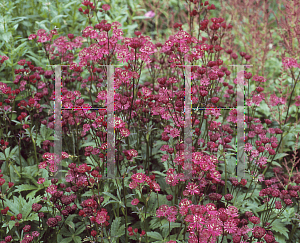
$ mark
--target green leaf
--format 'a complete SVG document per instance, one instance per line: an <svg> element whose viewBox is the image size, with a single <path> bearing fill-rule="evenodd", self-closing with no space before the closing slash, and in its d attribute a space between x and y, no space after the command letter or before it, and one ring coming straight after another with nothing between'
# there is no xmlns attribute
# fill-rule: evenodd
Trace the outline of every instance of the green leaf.
<svg viewBox="0 0 300 243"><path fill-rule="evenodd" d="M38 214L34 213L32 213L28 218L27 216L27 221L39 221L39 219Z"/></svg>
<svg viewBox="0 0 300 243"><path fill-rule="evenodd" d="M71 234L70 231L66 229L66 228L64 225L59 234L61 235L68 236L72 236L72 232Z"/></svg>
<svg viewBox="0 0 300 243"><path fill-rule="evenodd" d="M112 193L106 192L104 192L102 193L112 198L116 201L118 202L119 201L118 198L111 194Z"/></svg>
<svg viewBox="0 0 300 243"><path fill-rule="evenodd" d="M26 199L33 198L34 198L36 193L40 190L42 189L37 189L33 191L26 195Z"/></svg>
<svg viewBox="0 0 300 243"><path fill-rule="evenodd" d="M69 15L58 15L54 17L51 21L52 23L57 19L61 17L67 17Z"/></svg>
<svg viewBox="0 0 300 243"><path fill-rule="evenodd" d="M147 236L152 238L156 240L163 240L163 237L161 236L162 235L157 232L147 232L147 234L146 232Z"/></svg>
<svg viewBox="0 0 300 243"><path fill-rule="evenodd" d="M96 146L96 143L94 142L87 142L89 143L85 143L81 145L80 145L79 149L80 148L88 146L92 146L92 147Z"/></svg>
<svg viewBox="0 0 300 243"><path fill-rule="evenodd" d="M60 243L68 243L72 241L72 237L67 237L69 238L65 238L60 241Z"/></svg>
<svg viewBox="0 0 300 243"><path fill-rule="evenodd" d="M283 235L288 239L289 235L288 237L288 230L285 226L284 223L282 223L280 219L276 219L271 225L272 226L272 230L273 230Z"/></svg>
<svg viewBox="0 0 300 243"><path fill-rule="evenodd" d="M150 227L151 229L155 229L161 226L161 222L160 218L156 217L152 217L154 218L150 220Z"/></svg>
<svg viewBox="0 0 300 243"><path fill-rule="evenodd" d="M0 156L0 160L6 160L5 156L1 151Z"/></svg>
<svg viewBox="0 0 300 243"><path fill-rule="evenodd" d="M123 224L118 230L117 236L121 237L121 236L125 234L125 224Z"/></svg>
<svg viewBox="0 0 300 243"><path fill-rule="evenodd" d="M83 224L76 230L75 234L78 235L82 233L86 228L86 226L87 225Z"/></svg>
<svg viewBox="0 0 300 243"><path fill-rule="evenodd" d="M160 175L165 178L166 176L166 174L158 171L155 171L154 174Z"/></svg>
<svg viewBox="0 0 300 243"><path fill-rule="evenodd" d="M72 237L75 243L82 243L81 237L79 236L74 236Z"/></svg>
<svg viewBox="0 0 300 243"><path fill-rule="evenodd" d="M75 230L75 223L74 225L73 220L76 215L72 214L74 215L69 215L65 222L65 224L69 226L71 228L71 232L72 230L74 234Z"/></svg>
<svg viewBox="0 0 300 243"><path fill-rule="evenodd" d="M11 32L8 32L4 33L1 35L3 40L8 43L12 35L11 36Z"/></svg>
<svg viewBox="0 0 300 243"><path fill-rule="evenodd" d="M37 203L41 200L41 196L38 196L34 198L30 198L28 202L20 195L19 194L19 198L18 198L14 196L12 200L5 199L6 204L15 215L21 213L23 217L23 221L26 221L29 214L31 213L32 209L32 205L33 203Z"/></svg>
<svg viewBox="0 0 300 243"><path fill-rule="evenodd" d="M276 155L274 159L275 160L277 160L284 157L288 155L287 153L280 153L276 154Z"/></svg>
<svg viewBox="0 0 300 243"><path fill-rule="evenodd" d="M15 192L19 192L31 190L36 190L37 188L36 186L25 184L20 185L16 186L16 189L14 190Z"/></svg>
<svg viewBox="0 0 300 243"><path fill-rule="evenodd" d="M69 7L70 6L75 3L77 3L77 1L73 1L69 3L65 5L64 4L64 9L68 9Z"/></svg>
<svg viewBox="0 0 300 243"><path fill-rule="evenodd" d="M161 226L163 237L166 238L169 234L169 222L167 223L166 223ZM174 228L179 227L180 227L181 224L180 223L170 222L170 231Z"/></svg>
<svg viewBox="0 0 300 243"><path fill-rule="evenodd" d="M170 222L170 229L173 230L171 229L179 227L182 225L180 223ZM167 228L168 230L169 228L169 223L167 223L163 225L160 227L163 229Z"/></svg>
<svg viewBox="0 0 300 243"><path fill-rule="evenodd" d="M116 217L112 223L111 228L111 236L114 237L119 236L117 235L119 227L121 222L121 218L120 217Z"/></svg>
<svg viewBox="0 0 300 243"><path fill-rule="evenodd" d="M36 180L37 179L33 178L34 177L29 174L34 174L36 171L36 169L33 173L33 171L30 173L28 169L28 167L30 168L31 167L37 167L34 165L32 166L30 166L24 168L26 171L27 172L22 172L21 174L26 178L30 179L38 188L39 186L39 185Z"/></svg>

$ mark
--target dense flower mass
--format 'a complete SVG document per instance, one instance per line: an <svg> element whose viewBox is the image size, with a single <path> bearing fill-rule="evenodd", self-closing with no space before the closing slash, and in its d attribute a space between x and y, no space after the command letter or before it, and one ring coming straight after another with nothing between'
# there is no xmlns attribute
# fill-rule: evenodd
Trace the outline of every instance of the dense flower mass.
<svg viewBox="0 0 300 243"><path fill-rule="evenodd" d="M285 42L287 53L293 57L282 56L282 71L289 75L291 80L279 81L280 85L274 83L276 89L269 93L270 79L258 70L250 72L248 66L243 64L244 70L237 72L231 64L249 63L255 50L251 50L251 54L239 50L230 42L229 33L233 26L227 23L224 18L210 18L212 10L219 8L208 1L190 0L186 6L189 19L189 31L183 23L174 23L172 33L160 44L136 29L133 37L127 37L121 28L122 24L117 21L98 20L104 16L115 16L113 6L84 0L78 11L89 20L79 36L71 33L59 37L59 28L48 31L41 28L27 38L42 48L49 62L61 64L59 86L57 69L47 70L23 58L15 63L19 69L13 70L13 81L0 81L0 134L0 149L1 222L0 242L30 242L79 241L101 242L105 239L126 242L147 242L158 241L200 243L214 243L230 240L234 243L257 242L277 243L277 239L292 242L298 237L300 179L296 145L294 154L288 154L286 148L292 146L295 136L297 146L299 135L291 136L291 132L298 131L298 110L300 99L295 72L300 68L294 48L289 47L290 40ZM1 71L14 66L12 58L0 56ZM51 114L51 107L59 101L62 105L61 114ZM158 12L150 11L143 16L149 19L160 16ZM293 16L292 7L284 1L289 16ZM238 108L241 101L245 107L244 112ZM92 25L92 17L97 17L97 24ZM245 88L244 93L239 91L240 85ZM192 23L198 23L194 32ZM285 143L284 136L290 140ZM293 157L288 163L288 157Z"/></svg>

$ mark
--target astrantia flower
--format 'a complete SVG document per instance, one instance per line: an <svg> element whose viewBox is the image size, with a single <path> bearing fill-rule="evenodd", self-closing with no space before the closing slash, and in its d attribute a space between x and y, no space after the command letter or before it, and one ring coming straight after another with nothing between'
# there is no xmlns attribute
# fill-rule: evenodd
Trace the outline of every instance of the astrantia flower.
<svg viewBox="0 0 300 243"><path fill-rule="evenodd" d="M149 18L153 18L155 15L156 14L152 11L148 11L144 16Z"/></svg>
<svg viewBox="0 0 300 243"><path fill-rule="evenodd" d="M19 65L24 66L26 64L26 60L24 59L20 60L18 63Z"/></svg>
<svg viewBox="0 0 300 243"><path fill-rule="evenodd" d="M254 216L253 216L249 218L249 221L253 223L254 224L260 224L260 219L258 217Z"/></svg>
<svg viewBox="0 0 300 243"><path fill-rule="evenodd" d="M162 205L159 207L160 208L156 210L156 217L166 217L169 207L168 205Z"/></svg>
<svg viewBox="0 0 300 243"><path fill-rule="evenodd" d="M176 220L176 216L178 212L177 208L176 206L172 206L167 209L167 214L166 212L167 216L167 220L170 222L175 222Z"/></svg>
<svg viewBox="0 0 300 243"><path fill-rule="evenodd" d="M57 226L58 220L55 218L50 218L47 220L47 224L49 227L53 227Z"/></svg>
<svg viewBox="0 0 300 243"><path fill-rule="evenodd" d="M96 218L96 222L99 224L104 223L106 220L107 213L108 212L104 211L99 212L98 210Z"/></svg>
<svg viewBox="0 0 300 243"><path fill-rule="evenodd" d="M300 65L297 62L297 60L293 58L285 57L282 59L282 63L284 67L284 69L288 69L292 67L298 67L299 69Z"/></svg>
<svg viewBox="0 0 300 243"><path fill-rule="evenodd" d="M238 217L239 213L238 215L238 209L234 206L229 206L226 211L226 213L232 217Z"/></svg>
<svg viewBox="0 0 300 243"><path fill-rule="evenodd" d="M34 34L30 34L28 38L30 40L34 39L38 36Z"/></svg>
<svg viewBox="0 0 300 243"><path fill-rule="evenodd" d="M41 184L45 182L45 179L43 178L39 178L37 182L39 184Z"/></svg>
<svg viewBox="0 0 300 243"><path fill-rule="evenodd" d="M237 224L235 220L234 219L230 219L225 222L224 223L224 230L231 234L236 232L238 228L237 229Z"/></svg>
<svg viewBox="0 0 300 243"><path fill-rule="evenodd" d="M131 189L135 189L138 185L136 181L132 181L131 183L130 181L129 188Z"/></svg>
<svg viewBox="0 0 300 243"><path fill-rule="evenodd" d="M214 220L212 221L206 225L207 227L208 232L213 236L219 236L223 233L222 232L221 222L216 220Z"/></svg>
<svg viewBox="0 0 300 243"><path fill-rule="evenodd" d="M254 228L253 227L252 233L255 238L260 239L265 235L266 231L264 228L257 226Z"/></svg>
<svg viewBox="0 0 300 243"><path fill-rule="evenodd" d="M161 161L163 162L168 160L169 156L169 154L166 154L162 156Z"/></svg>
<svg viewBox="0 0 300 243"><path fill-rule="evenodd" d="M179 136L180 135L180 131L176 128L172 129L170 132L170 136L174 138Z"/></svg>
<svg viewBox="0 0 300 243"><path fill-rule="evenodd" d="M104 4L103 6L102 4L102 8L105 12L106 11L110 10L110 5L106 4Z"/></svg>
<svg viewBox="0 0 300 243"><path fill-rule="evenodd" d="M50 185L46 190L46 192L50 193L52 196L56 191L57 193L57 185Z"/></svg>
<svg viewBox="0 0 300 243"><path fill-rule="evenodd" d="M91 199L88 199L84 201L83 202L84 207L89 207L96 208L97 206L97 202L94 200L90 198Z"/></svg>
<svg viewBox="0 0 300 243"><path fill-rule="evenodd" d="M142 173L137 173L131 176L131 178L132 180L138 183L143 183L145 180L146 175Z"/></svg>
<svg viewBox="0 0 300 243"><path fill-rule="evenodd" d="M249 152L250 151L252 150L252 145L250 143L246 143L248 144L245 144L244 150Z"/></svg>
<svg viewBox="0 0 300 243"><path fill-rule="evenodd" d="M197 188L200 187L194 183L189 183L186 187L188 192L192 195L197 194L197 196L200 192L201 191Z"/></svg>
<svg viewBox="0 0 300 243"><path fill-rule="evenodd" d="M45 169L47 166L47 162L45 161L41 162L40 162L39 166L38 164L39 169Z"/></svg>
<svg viewBox="0 0 300 243"><path fill-rule="evenodd" d="M5 179L4 178L0 178L0 186L1 186L5 183Z"/></svg>
<svg viewBox="0 0 300 243"><path fill-rule="evenodd" d="M136 198L132 200L131 203L131 204L135 206L136 205L139 203L139 200Z"/></svg>
<svg viewBox="0 0 300 243"><path fill-rule="evenodd" d="M172 186L176 186L178 184L179 180L177 179L177 175L176 175L172 173L173 174L168 174L166 178L166 183Z"/></svg>

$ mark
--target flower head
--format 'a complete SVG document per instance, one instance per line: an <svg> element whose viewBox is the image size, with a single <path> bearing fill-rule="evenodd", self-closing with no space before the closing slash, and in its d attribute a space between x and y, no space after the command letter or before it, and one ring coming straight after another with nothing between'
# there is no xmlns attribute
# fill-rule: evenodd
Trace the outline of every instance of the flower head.
<svg viewBox="0 0 300 243"><path fill-rule="evenodd" d="M110 10L110 5L106 4L104 4L103 6L102 4L102 8L105 12L106 11Z"/></svg>
<svg viewBox="0 0 300 243"><path fill-rule="evenodd" d="M153 18L155 15L156 14L152 11L148 11L144 16L149 18Z"/></svg>

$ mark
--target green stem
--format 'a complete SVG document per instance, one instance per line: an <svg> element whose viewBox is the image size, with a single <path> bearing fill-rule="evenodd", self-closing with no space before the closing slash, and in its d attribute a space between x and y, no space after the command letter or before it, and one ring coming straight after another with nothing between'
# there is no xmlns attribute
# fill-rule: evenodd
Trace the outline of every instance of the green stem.
<svg viewBox="0 0 300 243"><path fill-rule="evenodd" d="M298 81L299 76L298 74L297 80L296 78L295 85L293 87L292 94L291 92L288 106L286 116L284 123L285 125L288 117L289 111L289 110L291 103L291 99L293 95L294 91ZM274 154L270 163L268 163L268 164L264 171L263 172L263 176L269 168L275 157L281 144L283 136L283 133L281 133L281 136L280 141L276 149L276 153ZM291 69L291 73L292 75L294 81L295 79L294 74Z"/></svg>
<svg viewBox="0 0 300 243"><path fill-rule="evenodd" d="M294 223L293 226L291 234L289 238L289 242L287 243L292 243L292 239L296 230L298 226L297 227L297 223Z"/></svg>
<svg viewBox="0 0 300 243"><path fill-rule="evenodd" d="M169 222L169 242L170 240L170 220Z"/></svg>
<svg viewBox="0 0 300 243"><path fill-rule="evenodd" d="M35 141L32 135L31 131L32 127L31 122L30 124L30 130L29 131L31 139L33 143L34 149L35 158L37 167L37 169L39 169L38 165L38 161L36 147Z"/></svg>
<svg viewBox="0 0 300 243"><path fill-rule="evenodd" d="M128 223L127 219L128 221L127 216L127 208L126 204L127 202L125 190L124 179L124 177L122 181L123 191L124 200L125 208L125 242L128 242L127 227L127 221Z"/></svg>

